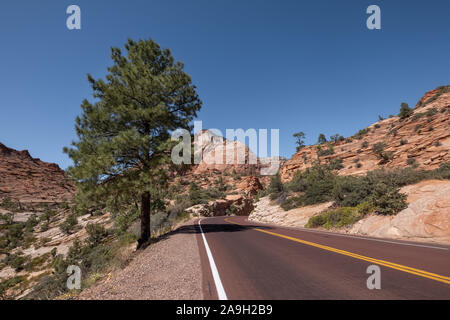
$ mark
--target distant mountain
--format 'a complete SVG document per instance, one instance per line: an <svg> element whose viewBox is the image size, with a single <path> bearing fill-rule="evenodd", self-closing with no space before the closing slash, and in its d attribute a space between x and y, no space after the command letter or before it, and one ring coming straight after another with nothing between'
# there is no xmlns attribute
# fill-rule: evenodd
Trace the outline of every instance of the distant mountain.
<svg viewBox="0 0 450 320"><path fill-rule="evenodd" d="M62 202L70 199L75 192L75 188L65 173L57 164L44 162L37 158L33 158L27 150L19 151L9 148L0 143L0 200L7 198L18 200L21 202Z"/></svg>

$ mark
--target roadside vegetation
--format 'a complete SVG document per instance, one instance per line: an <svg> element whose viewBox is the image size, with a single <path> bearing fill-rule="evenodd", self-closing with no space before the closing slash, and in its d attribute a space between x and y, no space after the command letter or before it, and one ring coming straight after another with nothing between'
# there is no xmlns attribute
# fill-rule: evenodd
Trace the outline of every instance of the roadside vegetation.
<svg viewBox="0 0 450 320"><path fill-rule="evenodd" d="M316 165L301 172L297 171L292 180L283 184L279 175L273 177L267 189L259 193L258 197L268 195L271 200L275 201L285 210L332 201L333 209L311 218L306 227L340 227L354 223L369 213L374 213L384 215L394 215L406 208L406 195L400 192L401 187L430 179L450 179L450 163L444 163L437 169L430 171L423 170L412 167L400 168L391 170L381 169L369 172L362 176L339 176L330 165Z"/></svg>

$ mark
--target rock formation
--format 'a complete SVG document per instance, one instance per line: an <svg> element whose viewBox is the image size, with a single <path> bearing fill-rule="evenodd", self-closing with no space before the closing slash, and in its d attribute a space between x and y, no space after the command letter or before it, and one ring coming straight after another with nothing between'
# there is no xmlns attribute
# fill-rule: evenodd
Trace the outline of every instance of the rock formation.
<svg viewBox="0 0 450 320"><path fill-rule="evenodd" d="M17 200L24 203L55 202L60 202L69 200L72 196L75 190L73 185L66 175L64 171L60 169L58 165L51 163L44 162L37 158L32 158L27 150L19 151L9 148L0 143L0 199L8 198Z"/></svg>
<svg viewBox="0 0 450 320"><path fill-rule="evenodd" d="M415 163L421 168L428 170L437 168L441 163L450 161L450 92L440 94L439 90L432 90L423 97L413 111L412 115L405 119L394 116L377 122L354 136L332 144L333 154L318 156L318 145L307 146L295 154L280 170L282 181L288 181L297 170L303 170L311 166L317 161L324 163L334 159L342 159L343 168L338 173L342 175L361 174L381 167L401 167ZM384 153L389 155L388 159L381 159L372 148L377 143L385 144ZM329 144L325 144L320 147L324 149L329 148Z"/></svg>

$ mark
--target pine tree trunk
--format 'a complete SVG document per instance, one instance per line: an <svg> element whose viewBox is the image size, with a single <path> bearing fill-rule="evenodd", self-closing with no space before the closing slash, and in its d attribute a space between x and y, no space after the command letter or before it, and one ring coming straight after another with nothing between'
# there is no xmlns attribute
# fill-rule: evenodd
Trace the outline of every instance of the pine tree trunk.
<svg viewBox="0 0 450 320"><path fill-rule="evenodd" d="M141 235L139 240L138 241L138 248L139 248L150 239L150 200L151 202L150 194L149 192L145 192L141 197L141 214L140 218L141 222Z"/></svg>

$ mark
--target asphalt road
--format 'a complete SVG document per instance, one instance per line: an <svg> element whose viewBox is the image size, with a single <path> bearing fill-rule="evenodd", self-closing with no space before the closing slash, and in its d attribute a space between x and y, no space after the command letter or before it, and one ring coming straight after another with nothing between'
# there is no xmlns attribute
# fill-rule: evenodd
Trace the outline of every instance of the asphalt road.
<svg viewBox="0 0 450 320"><path fill-rule="evenodd" d="M257 224L247 221L246 217L216 217L202 219L188 231L197 233L203 272L203 290L206 299L227 299L231 300L250 299L296 299L450 299L450 246L343 235L305 229L297 229ZM381 289L368 289L367 281L371 274L367 273L367 268L372 265L379 266Z"/></svg>

